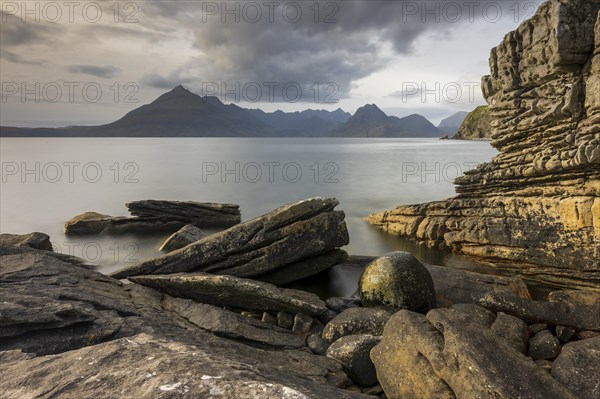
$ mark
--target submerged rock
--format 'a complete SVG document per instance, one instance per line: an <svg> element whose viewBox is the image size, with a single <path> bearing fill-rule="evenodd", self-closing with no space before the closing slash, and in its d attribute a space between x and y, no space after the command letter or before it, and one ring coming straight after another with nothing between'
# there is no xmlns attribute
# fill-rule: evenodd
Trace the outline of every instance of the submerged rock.
<svg viewBox="0 0 600 399"><path fill-rule="evenodd" d="M179 230L168 237L159 249L159 251L170 252L184 247L192 243L197 241L206 236L206 235L201 229L196 226L191 224L187 224Z"/></svg>
<svg viewBox="0 0 600 399"><path fill-rule="evenodd" d="M359 282L359 292L363 306L387 306L399 309L407 309L413 311L425 313L436 306L434 283L428 271L412 254L405 252L393 252L377 259L370 263L364 270Z"/></svg>
<svg viewBox="0 0 600 399"><path fill-rule="evenodd" d="M426 316L405 310L396 313L386 325L381 343L371 350L371 357L376 367L378 379L389 399L416 398L446 398L450 399L471 397L484 398L513 398L546 399L551 398L562 399L575 398L572 394L532 361L507 345L489 329L477 324L466 322L462 313L452 309L433 309Z"/></svg>
<svg viewBox="0 0 600 399"><path fill-rule="evenodd" d="M171 221L154 218L145 218L117 217L95 212L86 212L69 219L64 225L64 233L68 235L86 235L109 234L117 235L122 234L151 234L159 232L171 232L183 227L184 223L177 221Z"/></svg>
<svg viewBox="0 0 600 399"><path fill-rule="evenodd" d="M267 283L230 276L201 273L193 273L185 274L136 276L128 278L133 282L153 288L173 296L190 299L199 302L219 306L229 306L244 309L267 311L284 311L294 313L304 313L308 315L319 315L325 313L327 309L324 302L315 295L307 292L290 289L283 289Z"/></svg>
<svg viewBox="0 0 600 399"><path fill-rule="evenodd" d="M349 335L339 339L332 344L327 351L327 357L335 360L341 363L343 368L351 379L359 385L363 387L370 387L378 384L375 367L370 358L370 350L381 341L381 336L363 335Z"/></svg>
<svg viewBox="0 0 600 399"><path fill-rule="evenodd" d="M349 240L343 212L333 210L338 204L338 200L331 198L314 198L286 205L258 218L245 222L218 233L209 236L184 248L172 252L162 257L144 262L112 274L117 278L124 278L137 275L154 274L165 274L194 271L243 277L252 277L259 276L290 265L294 263L324 254L338 247L348 244Z"/></svg>

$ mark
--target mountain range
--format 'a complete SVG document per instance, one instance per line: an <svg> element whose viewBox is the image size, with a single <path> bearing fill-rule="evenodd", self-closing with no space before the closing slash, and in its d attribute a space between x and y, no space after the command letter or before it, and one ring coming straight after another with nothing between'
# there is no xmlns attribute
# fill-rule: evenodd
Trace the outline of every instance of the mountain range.
<svg viewBox="0 0 600 399"><path fill-rule="evenodd" d="M469 113L464 111L460 111L452 115L447 118L443 119L437 127L441 130L446 134L450 136L454 135L459 131L462 124L465 119Z"/></svg>
<svg viewBox="0 0 600 399"><path fill-rule="evenodd" d="M32 128L0 127L0 136L7 137L255 137L442 137L444 132L432 124L423 116L416 114L401 118L387 115L374 104L366 105L360 108L352 115L339 109L334 111L314 110L287 113L282 111L266 112L259 109L246 109L233 104L224 104L216 97L206 96L202 97L189 91L180 85L151 102L129 112L119 120L108 124L96 126L72 126L61 128Z"/></svg>

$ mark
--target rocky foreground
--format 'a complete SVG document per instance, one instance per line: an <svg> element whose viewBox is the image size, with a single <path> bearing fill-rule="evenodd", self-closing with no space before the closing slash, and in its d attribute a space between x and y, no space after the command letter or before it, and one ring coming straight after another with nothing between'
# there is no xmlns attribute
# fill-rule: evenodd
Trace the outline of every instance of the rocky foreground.
<svg viewBox="0 0 600 399"><path fill-rule="evenodd" d="M349 257L336 247L348 241L343 212L335 211L336 199L315 198L283 206L273 212L195 241L183 248L117 273L128 282L98 273L81 259L53 252L47 234L0 235L0 365L3 398L126 398L367 398L597 398L600 393L600 295L589 291L556 291L543 301L533 301L525 284L519 277L492 276L422 264L408 253L398 252L379 257ZM322 299L311 293L282 287L263 278L276 272L292 280L341 262L347 267L364 267L356 297Z"/></svg>
<svg viewBox="0 0 600 399"><path fill-rule="evenodd" d="M529 278L560 286L600 288L600 114L600 0L552 0L541 5L535 16L507 35L502 43L491 52L490 63L491 75L483 78L484 97L488 100L493 129L492 144L501 152L494 159L456 179L458 196L447 200L417 205L401 206L396 209L369 216L368 221L390 233L409 237L431 246L441 246L470 255L490 259L497 267L516 270Z"/></svg>

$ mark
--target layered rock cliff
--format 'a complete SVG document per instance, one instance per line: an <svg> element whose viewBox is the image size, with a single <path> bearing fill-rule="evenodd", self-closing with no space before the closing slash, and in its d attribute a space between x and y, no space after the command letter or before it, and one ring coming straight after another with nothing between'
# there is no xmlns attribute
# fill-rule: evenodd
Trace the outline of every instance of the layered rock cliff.
<svg viewBox="0 0 600 399"><path fill-rule="evenodd" d="M491 122L493 121L489 111L489 106L479 106L466 116L457 133L451 139L464 140L487 140L491 139L492 129Z"/></svg>
<svg viewBox="0 0 600 399"><path fill-rule="evenodd" d="M457 196L447 200L418 205L402 206L393 210L369 216L366 220L393 234L408 236L430 245L446 247L466 254L490 259L494 267L515 269L532 279L551 284L587 286L600 289L600 0L550 0L540 6L535 16L507 35L501 44L492 50L490 60L491 75L483 77L483 89L493 121L492 143L500 152L495 158L455 180Z"/></svg>

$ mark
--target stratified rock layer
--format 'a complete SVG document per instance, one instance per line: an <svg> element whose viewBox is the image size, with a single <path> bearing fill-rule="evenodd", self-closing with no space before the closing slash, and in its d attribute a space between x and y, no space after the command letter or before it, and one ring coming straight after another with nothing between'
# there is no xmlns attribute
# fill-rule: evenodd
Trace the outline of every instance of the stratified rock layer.
<svg viewBox="0 0 600 399"><path fill-rule="evenodd" d="M488 106L480 106L467 115L467 116L461 125L457 133L451 139L464 140L487 140L491 139L492 131L491 121L492 121Z"/></svg>
<svg viewBox="0 0 600 399"><path fill-rule="evenodd" d="M493 144L501 154L456 180L458 196L448 200L418 205L402 206L394 210L370 216L367 221L393 234L408 236L433 246L444 246L466 254L493 260L499 268L515 268L532 279L558 285L576 285L600 288L600 145L600 0L552 0L541 5L535 16L507 35L502 43L490 52L491 75L483 78L483 89L493 121Z"/></svg>

